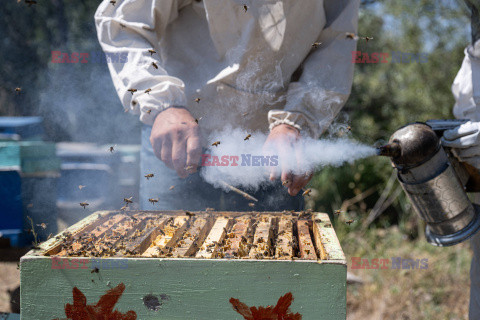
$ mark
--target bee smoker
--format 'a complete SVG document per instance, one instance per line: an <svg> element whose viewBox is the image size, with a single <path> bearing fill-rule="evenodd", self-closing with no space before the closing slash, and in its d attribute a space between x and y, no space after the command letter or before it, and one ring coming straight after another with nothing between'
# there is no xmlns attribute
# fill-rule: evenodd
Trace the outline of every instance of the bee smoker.
<svg viewBox="0 0 480 320"><path fill-rule="evenodd" d="M478 170L467 164L459 161L454 157L451 149L442 146L440 138L445 130L452 129L468 120L431 120L426 123L415 123L404 126L395 132L391 137L388 144L377 149L379 155L391 157L392 165L397 169L397 178L419 217L426 222L425 236L428 242L436 246L450 246L461 242L473 236L480 229L480 206L473 204L469 199L466 192L480 192L480 176Z"/></svg>

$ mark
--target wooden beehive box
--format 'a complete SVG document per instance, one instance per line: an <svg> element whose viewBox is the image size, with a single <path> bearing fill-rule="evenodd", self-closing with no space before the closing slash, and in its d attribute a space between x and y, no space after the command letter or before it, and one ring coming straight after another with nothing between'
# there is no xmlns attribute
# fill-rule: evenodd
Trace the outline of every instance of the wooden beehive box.
<svg viewBox="0 0 480 320"><path fill-rule="evenodd" d="M246 213L239 212L131 211L120 212L102 211L93 214L31 251L21 259L21 319L83 319L117 319L325 319L346 319L346 261L327 214L306 212L276 212Z"/></svg>

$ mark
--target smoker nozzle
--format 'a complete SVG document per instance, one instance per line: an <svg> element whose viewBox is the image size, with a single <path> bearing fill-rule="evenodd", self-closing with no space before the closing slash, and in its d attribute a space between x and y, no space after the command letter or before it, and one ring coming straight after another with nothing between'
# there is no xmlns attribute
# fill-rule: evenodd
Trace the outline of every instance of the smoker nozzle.
<svg viewBox="0 0 480 320"><path fill-rule="evenodd" d="M377 155L383 156L387 156L393 158L399 157L401 154L401 149L399 144L395 142L382 146L378 147L377 148Z"/></svg>

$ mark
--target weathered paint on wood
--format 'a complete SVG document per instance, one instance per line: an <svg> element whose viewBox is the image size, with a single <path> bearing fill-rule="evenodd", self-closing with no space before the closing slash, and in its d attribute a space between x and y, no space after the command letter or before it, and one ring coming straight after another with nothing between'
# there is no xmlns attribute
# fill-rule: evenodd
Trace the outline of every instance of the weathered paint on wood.
<svg viewBox="0 0 480 320"><path fill-rule="evenodd" d="M291 307L292 312L299 312L305 320L338 320L346 318L346 265L299 261L198 259L129 258L127 269L100 269L98 273L92 273L87 263L87 269L52 269L52 260L47 257L23 257L21 261L21 309L22 319L60 319L65 318L64 306L68 303L72 304L72 288L76 287L84 293L88 304L95 304L108 289L124 283L126 288L115 308L123 313L133 309L139 320L162 319L206 319L217 320L244 319L233 310L228 300L232 297L238 299L250 306L260 306L275 305L279 297L289 292L293 293L294 301ZM142 300L148 293L158 297L162 304L159 310L155 312L146 308ZM160 299L161 294L169 297L164 300Z"/></svg>

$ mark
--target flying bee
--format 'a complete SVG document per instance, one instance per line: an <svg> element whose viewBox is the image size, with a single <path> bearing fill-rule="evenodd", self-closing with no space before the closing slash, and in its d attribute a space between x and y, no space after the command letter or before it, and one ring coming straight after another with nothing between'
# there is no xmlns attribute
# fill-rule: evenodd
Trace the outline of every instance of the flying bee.
<svg viewBox="0 0 480 320"><path fill-rule="evenodd" d="M202 98L198 98L198 97L193 100L197 103L199 103L201 99Z"/></svg>
<svg viewBox="0 0 480 320"><path fill-rule="evenodd" d="M145 177L148 181L149 179L154 177L154 174L152 173L148 174L146 174Z"/></svg>
<svg viewBox="0 0 480 320"><path fill-rule="evenodd" d="M312 190L310 189L306 189L303 193L302 195L305 196L310 195L310 194Z"/></svg>
<svg viewBox="0 0 480 320"><path fill-rule="evenodd" d="M221 142L219 141L215 141L217 142L212 143L212 147L213 146L217 147Z"/></svg>
<svg viewBox="0 0 480 320"><path fill-rule="evenodd" d="M110 146L108 150L112 153L116 150L114 148L116 145L112 146Z"/></svg>
<svg viewBox="0 0 480 320"><path fill-rule="evenodd" d="M45 223L40 223L42 224L37 224L37 226L38 226L45 230L47 228L47 224Z"/></svg>
<svg viewBox="0 0 480 320"><path fill-rule="evenodd" d="M248 203L248 207L249 206L253 208L255 205L255 203L251 202L252 203Z"/></svg>
<svg viewBox="0 0 480 320"><path fill-rule="evenodd" d="M195 121L196 125L197 124L199 123L199 119L196 118Z"/></svg>
<svg viewBox="0 0 480 320"><path fill-rule="evenodd" d="M145 113L150 114L152 110L150 109L149 109L145 111L147 112Z"/></svg>
<svg viewBox="0 0 480 320"><path fill-rule="evenodd" d="M282 183L283 186L286 186L289 182L289 180L284 180Z"/></svg>
<svg viewBox="0 0 480 320"><path fill-rule="evenodd" d="M131 198L125 198L123 199L126 204L128 205L129 203L133 203L132 198L134 197L129 197Z"/></svg>
<svg viewBox="0 0 480 320"><path fill-rule="evenodd" d="M86 187L84 185L80 185L77 187L81 190Z"/></svg>
<svg viewBox="0 0 480 320"><path fill-rule="evenodd" d="M147 89L143 92L149 94L150 93L152 89L150 88Z"/></svg>
<svg viewBox="0 0 480 320"><path fill-rule="evenodd" d="M358 40L358 36L353 33L348 33L347 31L346 36L346 38L349 39L354 40Z"/></svg>
<svg viewBox="0 0 480 320"><path fill-rule="evenodd" d="M120 25L123 29L124 28L127 26L124 24L120 23Z"/></svg>
<svg viewBox="0 0 480 320"><path fill-rule="evenodd" d="M334 214L339 215L341 214L341 211L338 209L334 211Z"/></svg>
<svg viewBox="0 0 480 320"><path fill-rule="evenodd" d="M314 42L312 45L312 47L316 49L317 48L318 48L321 43L322 42Z"/></svg>
<svg viewBox="0 0 480 320"><path fill-rule="evenodd" d="M152 62L152 66L156 69L158 69L158 65L154 62Z"/></svg>
<svg viewBox="0 0 480 320"><path fill-rule="evenodd" d="M87 205L88 207L89 203L85 202L81 202L80 204L79 202L80 206L81 206L85 209Z"/></svg>
<svg viewBox="0 0 480 320"><path fill-rule="evenodd" d="M353 220L349 220L345 222L345 223L349 225L355 221Z"/></svg>
<svg viewBox="0 0 480 320"><path fill-rule="evenodd" d="M248 115L248 112L244 112L246 113L242 113L243 118L244 117Z"/></svg>
<svg viewBox="0 0 480 320"><path fill-rule="evenodd" d="M248 7L245 3L243 6L244 12L247 12L248 8Z"/></svg>
<svg viewBox="0 0 480 320"><path fill-rule="evenodd" d="M371 37L365 36L367 37L362 37L362 39L365 39L368 44L369 39L370 40L373 40L373 37Z"/></svg>
<svg viewBox="0 0 480 320"><path fill-rule="evenodd" d="M351 131L352 130L351 126L347 126L346 129L346 131L347 133Z"/></svg>
<svg viewBox="0 0 480 320"><path fill-rule="evenodd" d="M251 134L248 134L244 139L244 141L249 140L249 139L251 136Z"/></svg>
<svg viewBox="0 0 480 320"><path fill-rule="evenodd" d="M22 90L21 87L17 87L16 86L15 91L18 95L20 95Z"/></svg>
<svg viewBox="0 0 480 320"><path fill-rule="evenodd" d="M148 51L151 55L152 57L155 52L156 54L156 51L152 49L149 49Z"/></svg>
<svg viewBox="0 0 480 320"><path fill-rule="evenodd" d="M176 187L173 185L171 186L170 186L169 190L172 190Z"/></svg>
<svg viewBox="0 0 480 320"><path fill-rule="evenodd" d="M189 171L193 169L195 167L193 165L189 165L184 168L186 170L184 171Z"/></svg>
<svg viewBox="0 0 480 320"><path fill-rule="evenodd" d="M132 96L134 92L137 92L137 89L132 88L127 90L127 91L131 92Z"/></svg>
<svg viewBox="0 0 480 320"><path fill-rule="evenodd" d="M111 0L110 2L114 7L116 3L116 0Z"/></svg>
<svg viewBox="0 0 480 320"><path fill-rule="evenodd" d="M158 199L149 198L148 200L151 204L152 202L152 206L153 205L158 202Z"/></svg>
<svg viewBox="0 0 480 320"><path fill-rule="evenodd" d="M188 217L192 217L196 215L195 214L188 211L185 211L185 213Z"/></svg>
<svg viewBox="0 0 480 320"><path fill-rule="evenodd" d="M124 211L128 208L128 205L125 205L119 210Z"/></svg>

